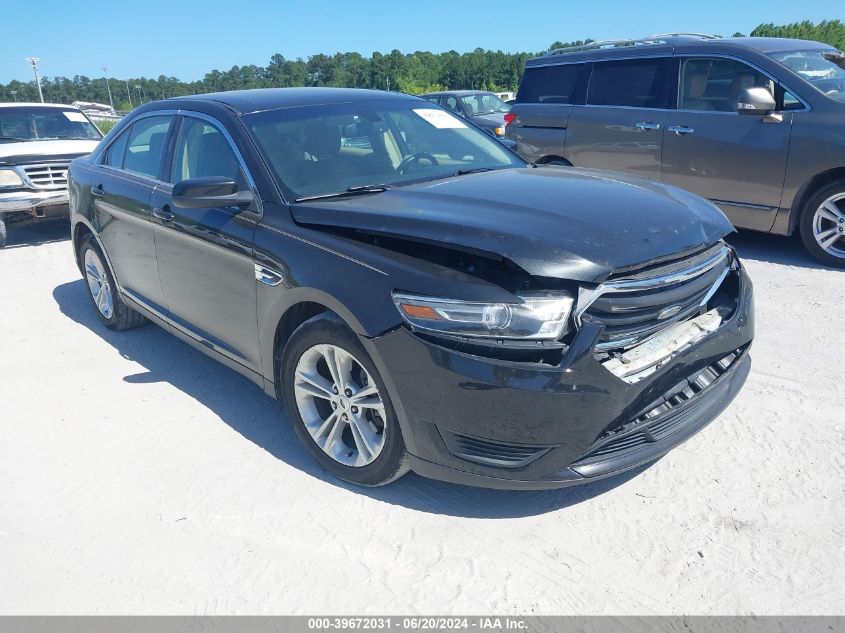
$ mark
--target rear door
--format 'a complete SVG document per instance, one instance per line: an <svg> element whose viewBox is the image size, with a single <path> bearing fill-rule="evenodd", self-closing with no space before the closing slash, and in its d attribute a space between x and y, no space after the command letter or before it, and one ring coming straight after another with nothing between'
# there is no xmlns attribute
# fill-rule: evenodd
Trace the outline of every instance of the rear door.
<svg viewBox="0 0 845 633"><path fill-rule="evenodd" d="M591 62L592 68L587 85L585 105L574 105L567 129L565 149L565 157L576 166L623 171L657 180L661 175L662 145L663 133L668 117L671 57L655 57Z"/></svg>
<svg viewBox="0 0 845 633"><path fill-rule="evenodd" d="M240 189L251 188L244 165L222 125L205 114L182 115L172 148L172 155L168 161L168 182L157 186L152 198L157 263L172 325L195 340L249 369L259 372L261 367L258 339L255 271L253 257L253 237L260 214L258 207L241 210L234 208L211 208L187 209L176 207L172 201L173 184L189 179L213 176L227 177L237 181Z"/></svg>
<svg viewBox="0 0 845 633"><path fill-rule="evenodd" d="M141 117L110 143L97 170L97 177L92 182L91 194L98 217L99 235L119 284L130 297L157 312L163 312L164 300L156 264L154 239L151 221L151 196L156 185L160 183L163 153L170 127L175 118L171 113Z"/></svg>
<svg viewBox="0 0 845 633"><path fill-rule="evenodd" d="M521 82L516 102L511 111L516 117L514 121L508 125L506 135L517 141L517 153L530 162L541 162L565 156L564 146L569 118L578 83L585 66L583 62L527 67Z"/></svg>
<svg viewBox="0 0 845 633"><path fill-rule="evenodd" d="M771 229L781 202L791 131L792 112L785 111L775 116L737 115L737 99L741 89L751 87L764 87L774 95L778 93L775 82L762 72L743 62L730 58L708 57L681 58L678 101L678 109L670 112L663 153L663 180L708 198L719 206L737 226L766 231Z"/></svg>

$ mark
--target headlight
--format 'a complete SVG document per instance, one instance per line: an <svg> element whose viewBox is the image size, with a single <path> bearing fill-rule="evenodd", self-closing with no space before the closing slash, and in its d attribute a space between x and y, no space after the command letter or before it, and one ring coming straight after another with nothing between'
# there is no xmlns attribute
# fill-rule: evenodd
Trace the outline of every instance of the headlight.
<svg viewBox="0 0 845 633"><path fill-rule="evenodd" d="M517 295L522 299L522 303L492 303L468 302L406 294L394 292L393 299L400 313L412 328L462 336L539 340L553 340L561 337L565 331L574 298L567 293L557 292Z"/></svg>
<svg viewBox="0 0 845 633"><path fill-rule="evenodd" d="M15 187L23 185L23 181L19 175L15 170L6 168L7 169L0 169L0 187Z"/></svg>

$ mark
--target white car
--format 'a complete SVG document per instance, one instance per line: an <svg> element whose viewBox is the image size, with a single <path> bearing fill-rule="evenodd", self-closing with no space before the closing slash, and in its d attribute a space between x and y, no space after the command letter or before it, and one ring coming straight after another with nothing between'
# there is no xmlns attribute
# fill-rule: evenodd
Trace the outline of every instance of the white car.
<svg viewBox="0 0 845 633"><path fill-rule="evenodd" d="M30 219L41 220L68 217L67 169L71 159L89 154L101 140L102 134L90 119L77 108L66 105L35 103L0 103L0 248L6 245L7 225L16 221Z"/></svg>

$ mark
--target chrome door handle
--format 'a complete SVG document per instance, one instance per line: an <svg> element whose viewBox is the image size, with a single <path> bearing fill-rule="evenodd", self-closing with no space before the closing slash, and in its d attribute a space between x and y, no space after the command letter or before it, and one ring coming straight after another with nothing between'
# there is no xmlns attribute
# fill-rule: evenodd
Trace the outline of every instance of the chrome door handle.
<svg viewBox="0 0 845 633"><path fill-rule="evenodd" d="M153 216L165 222L172 221L176 216L166 207L163 208L155 207L152 211Z"/></svg>
<svg viewBox="0 0 845 633"><path fill-rule="evenodd" d="M654 130L659 130L661 125L656 123L650 122L639 122L635 124L635 127L643 131Z"/></svg>
<svg viewBox="0 0 845 633"><path fill-rule="evenodd" d="M669 126L668 131L672 132L678 135L682 135L693 134L695 130L691 128L684 126Z"/></svg>
<svg viewBox="0 0 845 633"><path fill-rule="evenodd" d="M101 197L105 195L105 192L102 185L96 185L98 186L92 188L91 191L91 195L97 197Z"/></svg>

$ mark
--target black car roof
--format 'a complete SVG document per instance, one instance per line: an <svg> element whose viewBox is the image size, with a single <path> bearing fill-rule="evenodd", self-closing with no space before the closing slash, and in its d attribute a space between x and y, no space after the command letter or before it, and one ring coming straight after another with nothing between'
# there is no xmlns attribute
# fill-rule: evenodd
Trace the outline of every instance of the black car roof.
<svg viewBox="0 0 845 633"><path fill-rule="evenodd" d="M225 105L241 114L294 106L320 105L324 104L372 101L418 99L412 96L400 93L363 89L307 87L303 88L277 88L242 90L201 94L168 99L166 103L178 106L179 102L187 102L208 101Z"/></svg>
<svg viewBox="0 0 845 633"><path fill-rule="evenodd" d="M830 45L815 41L781 38L738 37L733 38L674 36L641 40L604 48L576 47L549 52L542 56L528 60L526 66L541 66L578 61L639 57L650 57L688 51L702 54L750 51L765 53L814 49L831 49Z"/></svg>

